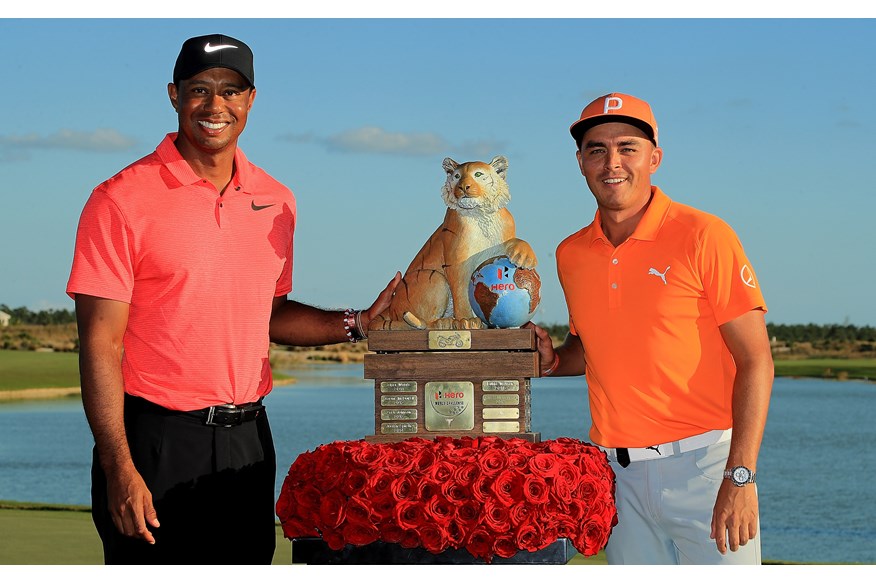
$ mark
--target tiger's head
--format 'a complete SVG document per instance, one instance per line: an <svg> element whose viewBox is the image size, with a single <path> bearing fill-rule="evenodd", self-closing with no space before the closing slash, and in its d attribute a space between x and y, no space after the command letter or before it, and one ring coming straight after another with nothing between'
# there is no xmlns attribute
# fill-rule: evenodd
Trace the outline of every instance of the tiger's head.
<svg viewBox="0 0 876 584"><path fill-rule="evenodd" d="M508 160L503 156L495 156L489 164L479 161L467 162L460 164L448 157L443 160L443 167L447 174L447 178L442 190L442 196L446 205L464 215L483 216L496 212L506 206L510 200L510 193L506 179Z"/></svg>

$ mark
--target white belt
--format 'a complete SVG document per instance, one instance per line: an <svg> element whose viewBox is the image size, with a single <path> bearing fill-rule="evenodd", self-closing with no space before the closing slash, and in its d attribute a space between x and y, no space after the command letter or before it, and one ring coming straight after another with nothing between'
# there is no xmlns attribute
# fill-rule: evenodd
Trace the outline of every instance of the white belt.
<svg viewBox="0 0 876 584"><path fill-rule="evenodd" d="M630 462L637 462L672 456L730 440L732 433L732 429L725 430L715 430L675 441L648 447L624 449L628 452ZM607 454L610 460L617 461L617 448L608 448L597 445L598 448Z"/></svg>

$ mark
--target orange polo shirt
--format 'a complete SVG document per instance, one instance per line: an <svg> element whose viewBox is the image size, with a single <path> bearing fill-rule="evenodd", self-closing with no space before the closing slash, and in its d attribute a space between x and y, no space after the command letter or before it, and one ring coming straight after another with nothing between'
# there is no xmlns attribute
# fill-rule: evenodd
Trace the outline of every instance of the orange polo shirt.
<svg viewBox="0 0 876 584"><path fill-rule="evenodd" d="M652 187L652 200L631 238L614 248L603 233L598 210L593 223L561 242L556 253L558 271L569 311L571 332L579 337L586 355L586 375L592 419L591 441L606 447L641 447L673 441L712 430L732 427L731 401L736 367L717 327L753 309L767 309L751 265L733 229L717 217L670 200L658 187Z"/></svg>
<svg viewBox="0 0 876 584"><path fill-rule="evenodd" d="M126 168L93 190L80 218L71 273L67 289L68 295L84 294L130 303L122 366L125 391L173 410L192 410L225 403L247 403L267 394L273 387L269 359L269 322L273 298L287 294L292 289L292 247L296 208L291 191L247 160L239 148L235 154L235 174L222 196L212 184L198 176L175 148L173 132L149 155Z"/></svg>

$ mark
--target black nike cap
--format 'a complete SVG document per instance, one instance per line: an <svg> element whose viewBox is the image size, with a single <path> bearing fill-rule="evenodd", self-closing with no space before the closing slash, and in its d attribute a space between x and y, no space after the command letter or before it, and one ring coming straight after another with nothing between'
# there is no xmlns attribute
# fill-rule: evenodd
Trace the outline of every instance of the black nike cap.
<svg viewBox="0 0 876 584"><path fill-rule="evenodd" d="M179 85L180 80L188 79L205 70L213 68L226 68L236 71L248 81L250 86L254 87L253 53L249 47L241 41L229 36L218 34L212 34L190 38L183 43L173 71L173 84Z"/></svg>

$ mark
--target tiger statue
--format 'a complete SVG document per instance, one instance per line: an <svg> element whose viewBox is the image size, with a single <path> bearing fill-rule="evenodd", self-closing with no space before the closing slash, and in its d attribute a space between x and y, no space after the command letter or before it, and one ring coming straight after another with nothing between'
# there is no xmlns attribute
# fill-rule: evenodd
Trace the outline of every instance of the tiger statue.
<svg viewBox="0 0 876 584"><path fill-rule="evenodd" d="M442 161L447 178L442 190L442 198L447 207L443 221L413 259L397 289L389 308L370 322L369 330L452 329L478 329L487 327L473 311L469 298L468 289L472 273L484 260L506 254L514 264L526 269L533 269L537 264L536 254L528 243L516 237L514 219L506 207L511 198L506 178L508 162L504 156L495 156L489 164L478 161L459 163L448 157Z"/></svg>

